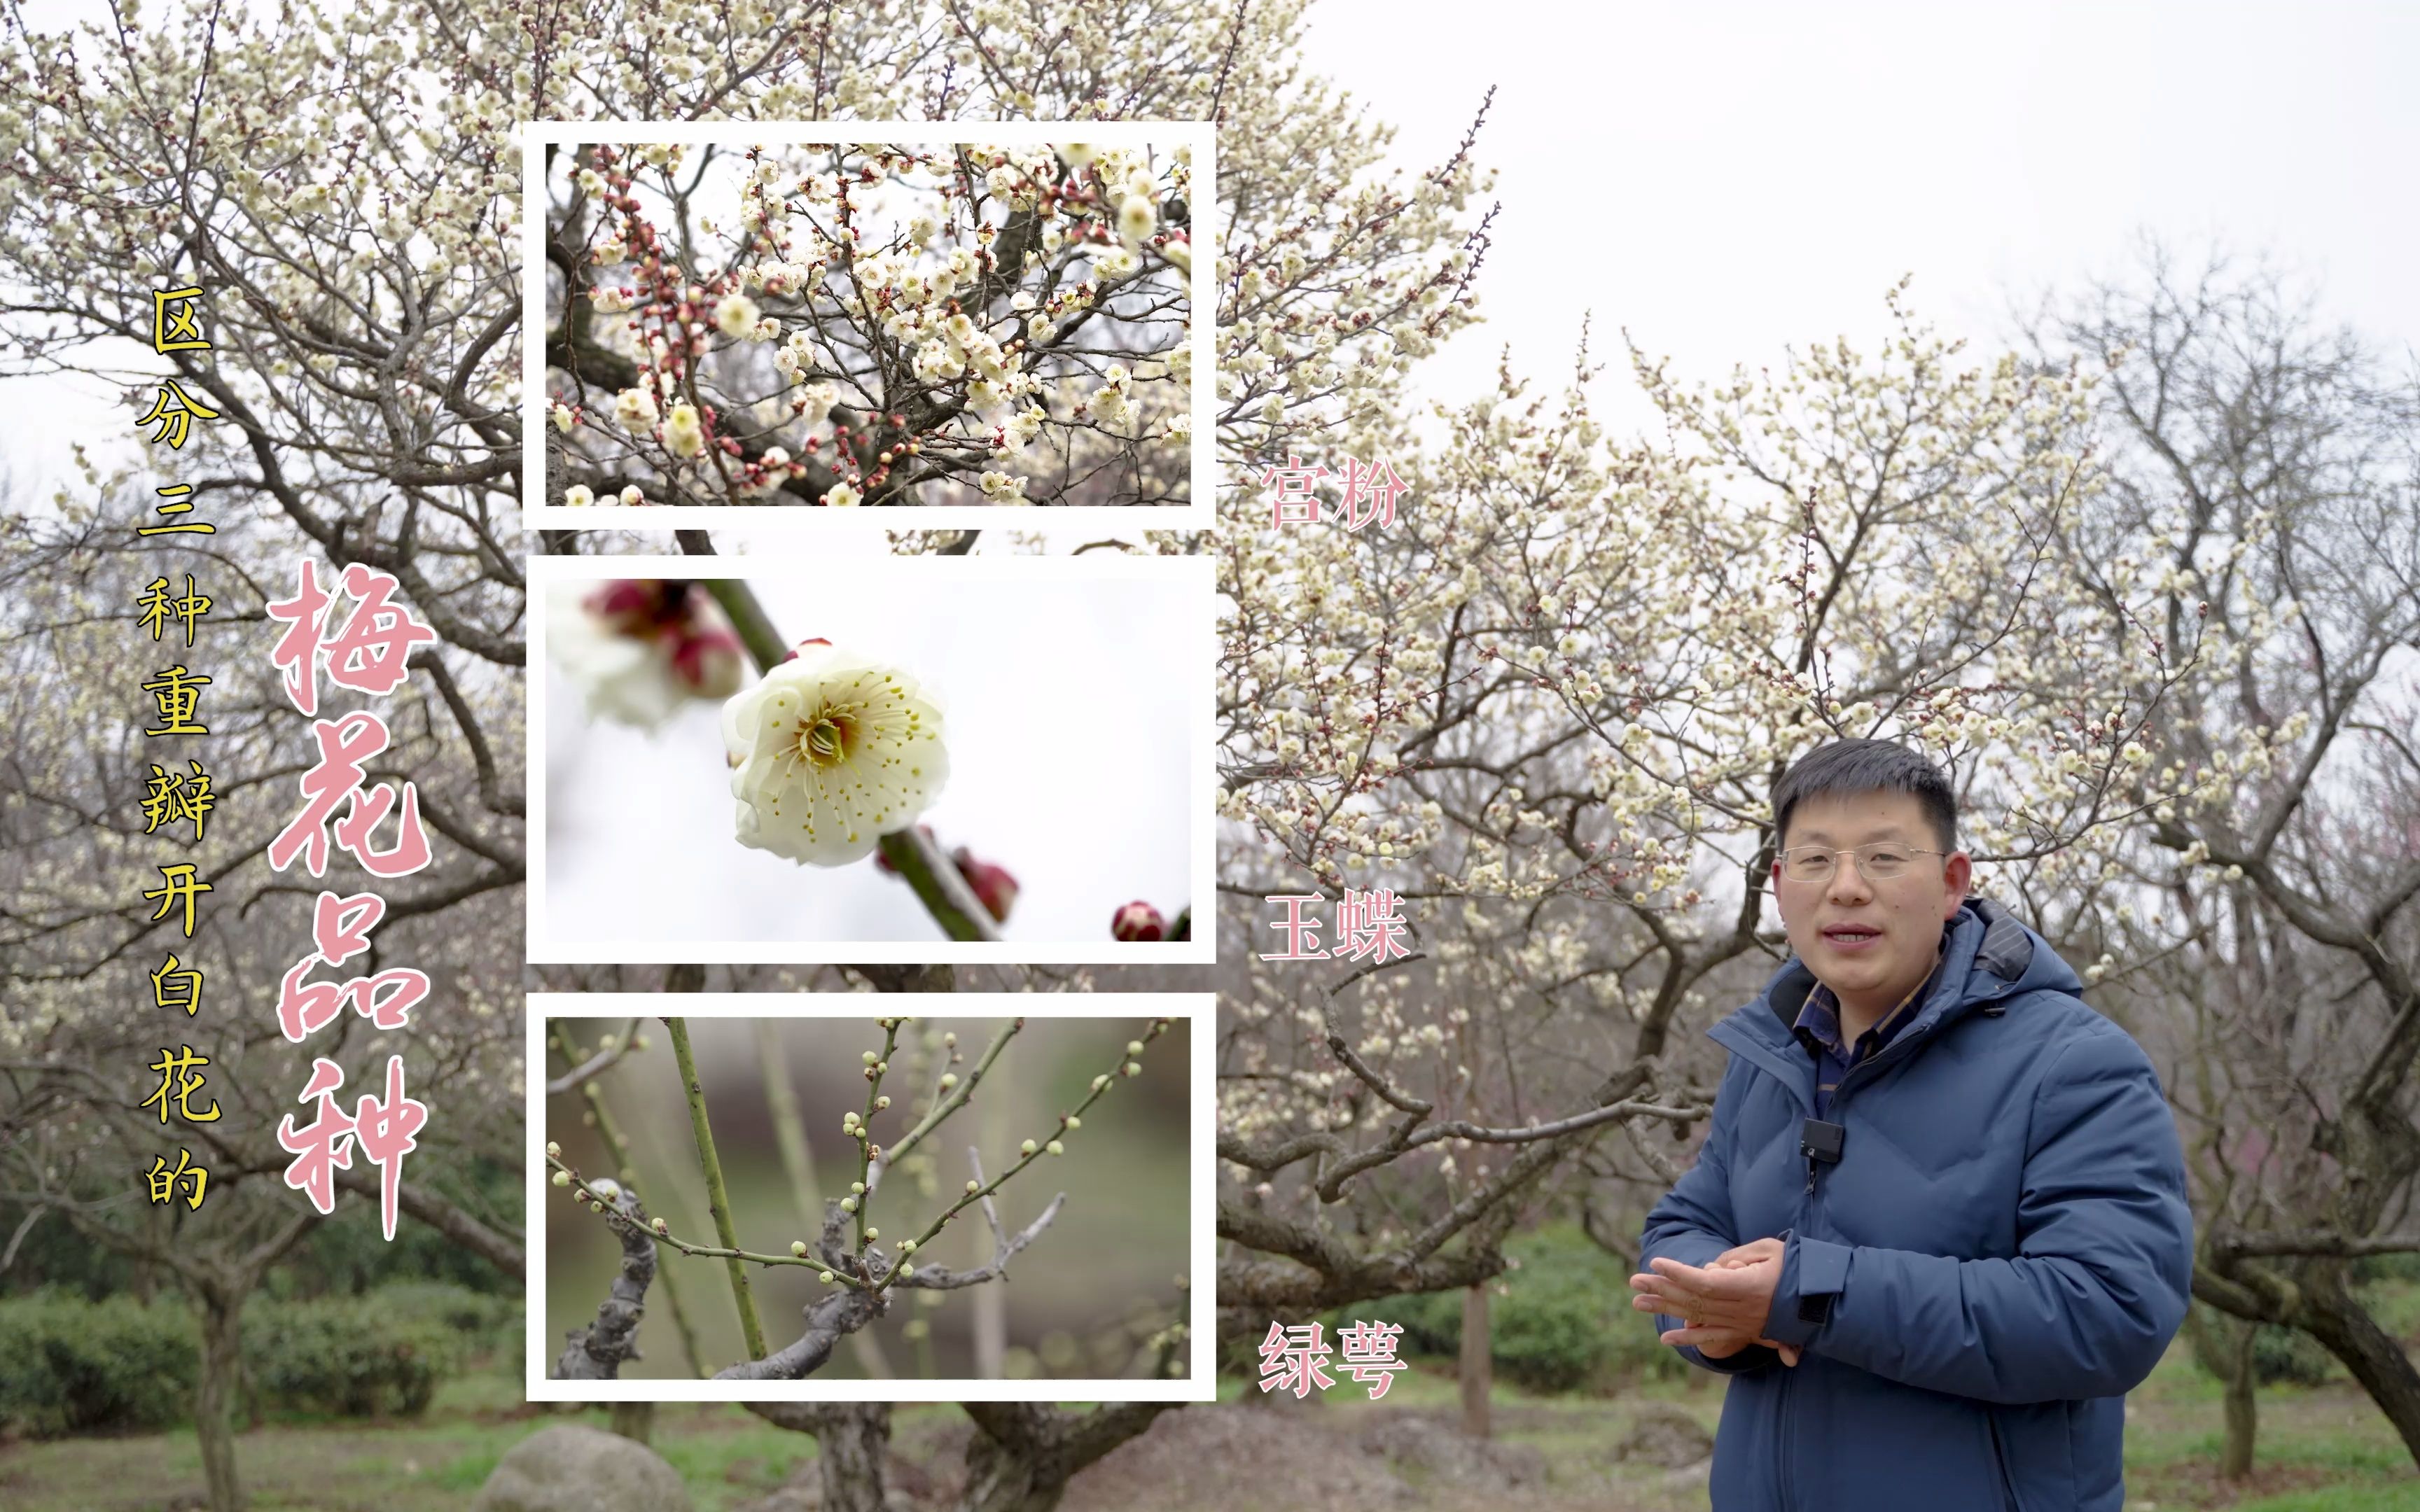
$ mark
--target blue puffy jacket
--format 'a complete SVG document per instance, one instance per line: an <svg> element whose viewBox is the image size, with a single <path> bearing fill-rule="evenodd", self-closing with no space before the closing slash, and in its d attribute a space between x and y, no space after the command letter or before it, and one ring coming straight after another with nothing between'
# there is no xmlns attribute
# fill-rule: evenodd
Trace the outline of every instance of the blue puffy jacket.
<svg viewBox="0 0 2420 1512"><path fill-rule="evenodd" d="M1765 1336L1802 1348L1794 1368L1760 1344L1716 1361L1683 1347L1692 1363L1730 1375L1710 1483L1714 1512L2116 1512L2122 1506L2123 1394L2149 1376L2186 1316L2194 1245L2180 1141L2153 1066L2134 1040L2078 998L2079 980L2044 941L1997 904L1970 898L1953 920L1934 990L1891 1043L1841 1080L1828 1112L1847 1132L1838 1163L1820 1165L1811 1196L1800 1129L1814 1114L1815 1061L1790 1031L1814 977L1793 957L1753 1002L1709 1031L1731 1054L1699 1161L1648 1216L1640 1254L1704 1266L1724 1250L1770 1235L1787 1242ZM1658 1333L1682 1324L1658 1315Z"/></svg>

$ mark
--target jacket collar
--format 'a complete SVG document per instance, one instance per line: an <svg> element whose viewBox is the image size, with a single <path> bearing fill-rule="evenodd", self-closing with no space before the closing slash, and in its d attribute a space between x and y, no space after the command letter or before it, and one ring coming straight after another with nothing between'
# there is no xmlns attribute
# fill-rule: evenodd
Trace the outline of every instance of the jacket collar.
<svg viewBox="0 0 2420 1512"><path fill-rule="evenodd" d="M2042 939L1995 901L1969 897L1952 918L1931 991L1902 1034L1952 1021L1986 1002L2024 990L2043 989L2080 994L2081 980ZM1817 980L1803 961L1793 954L1768 982L1759 997L1718 1023L1710 1034L1730 1045L1737 1035L1776 1052L1797 1049L1792 1025Z"/></svg>

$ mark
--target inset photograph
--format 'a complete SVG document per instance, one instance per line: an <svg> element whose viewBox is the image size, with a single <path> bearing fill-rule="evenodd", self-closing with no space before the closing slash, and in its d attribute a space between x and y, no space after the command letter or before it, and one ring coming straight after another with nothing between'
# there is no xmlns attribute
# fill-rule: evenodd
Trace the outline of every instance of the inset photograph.
<svg viewBox="0 0 2420 1512"><path fill-rule="evenodd" d="M1213 1365L1195 1341L1209 1337L1211 995L799 994L530 994L532 1199L528 1393L532 1399L1210 1400Z"/></svg>
<svg viewBox="0 0 2420 1512"><path fill-rule="evenodd" d="M1216 938L1191 922L1213 887L1213 562L1103 552L1059 558L892 556L535 557L529 561L535 682L530 706L529 960L566 963L968 962L1210 964Z"/></svg>
<svg viewBox="0 0 2420 1512"><path fill-rule="evenodd" d="M939 129L926 123L837 128L716 123L639 128L556 125L535 128L527 151L528 319L547 333L533 374L528 523L551 527L706 525L787 510L916 509L920 525L996 521L1002 508L1166 513L1170 526L1206 525L1207 440L1198 448L1197 360L1210 349L1197 283L1197 184L1211 184L1208 127L1080 123Z"/></svg>

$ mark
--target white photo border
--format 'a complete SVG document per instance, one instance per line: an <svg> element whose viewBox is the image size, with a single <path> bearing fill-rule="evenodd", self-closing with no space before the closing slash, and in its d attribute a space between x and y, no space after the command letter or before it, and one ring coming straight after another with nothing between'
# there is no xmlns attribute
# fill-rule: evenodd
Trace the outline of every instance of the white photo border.
<svg viewBox="0 0 2420 1512"><path fill-rule="evenodd" d="M522 517L524 529L642 530L772 528L784 531L1026 528L1044 522L1100 528L1216 531L1216 268L1222 234L1215 124L1207 121L1094 121L1005 122L859 121L522 122ZM737 142L938 145L980 141L1020 147L1079 141L1128 147L1159 144L1190 146L1196 193L1188 207L1195 253L1188 280L1193 316L1189 502L1180 507L960 505L828 512L813 506L566 506L546 498L545 148L586 143L707 145ZM836 525L823 517L836 512L852 517Z"/></svg>
<svg viewBox="0 0 2420 1512"><path fill-rule="evenodd" d="M548 1367L560 1352L546 1311L548 1183L544 1158L547 1018L627 1018L662 1012L668 994L531 992L525 997L527 1268L525 1285L525 1392L531 1401L870 1401L1164 1402L1208 1403L1215 1400L1215 1030L1216 993L1002 993L803 994L724 993L683 995L674 1001L685 1017L861 1019L875 1010L918 1017L1170 1017L1187 1026L1190 1104L1187 1376L1180 1381L1077 1378L754 1381L698 1380L570 1381L551 1379ZM1047 1015L1032 1011L1047 1002Z"/></svg>
<svg viewBox="0 0 2420 1512"><path fill-rule="evenodd" d="M1192 654L1173 659L1167 675L1190 680L1188 730L1189 863L1193 937L1186 941L1120 942L1104 931L1098 940L1050 941L641 940L566 940L557 938L547 918L548 806L545 786L548 701L536 687L527 701L524 759L528 846L525 885L526 961L535 964L1213 964L1217 963L1215 712L1218 651L1215 562L1207 556L1155 556L1107 551L1064 557L880 555L848 559L854 576L896 572L923 594L966 581L1007 581L1039 593L1109 580L1155 582L1193 598L1198 615L1187 641ZM780 576L793 560L775 550L749 556L533 555L525 560L525 580L535 610L526 618L527 665L536 673L548 666L546 594L555 582L619 578L742 579Z"/></svg>

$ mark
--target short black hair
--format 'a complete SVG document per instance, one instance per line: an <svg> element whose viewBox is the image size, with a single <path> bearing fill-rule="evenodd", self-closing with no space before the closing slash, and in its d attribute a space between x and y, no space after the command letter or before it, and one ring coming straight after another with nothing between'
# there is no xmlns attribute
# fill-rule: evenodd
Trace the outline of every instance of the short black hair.
<svg viewBox="0 0 2420 1512"><path fill-rule="evenodd" d="M1794 810L1803 800L1819 796L1854 796L1883 791L1913 795L1945 856L1957 850L1957 804L1947 776L1927 757L1896 743L1873 739L1844 739L1820 745L1791 764L1774 786L1775 845L1780 848Z"/></svg>

